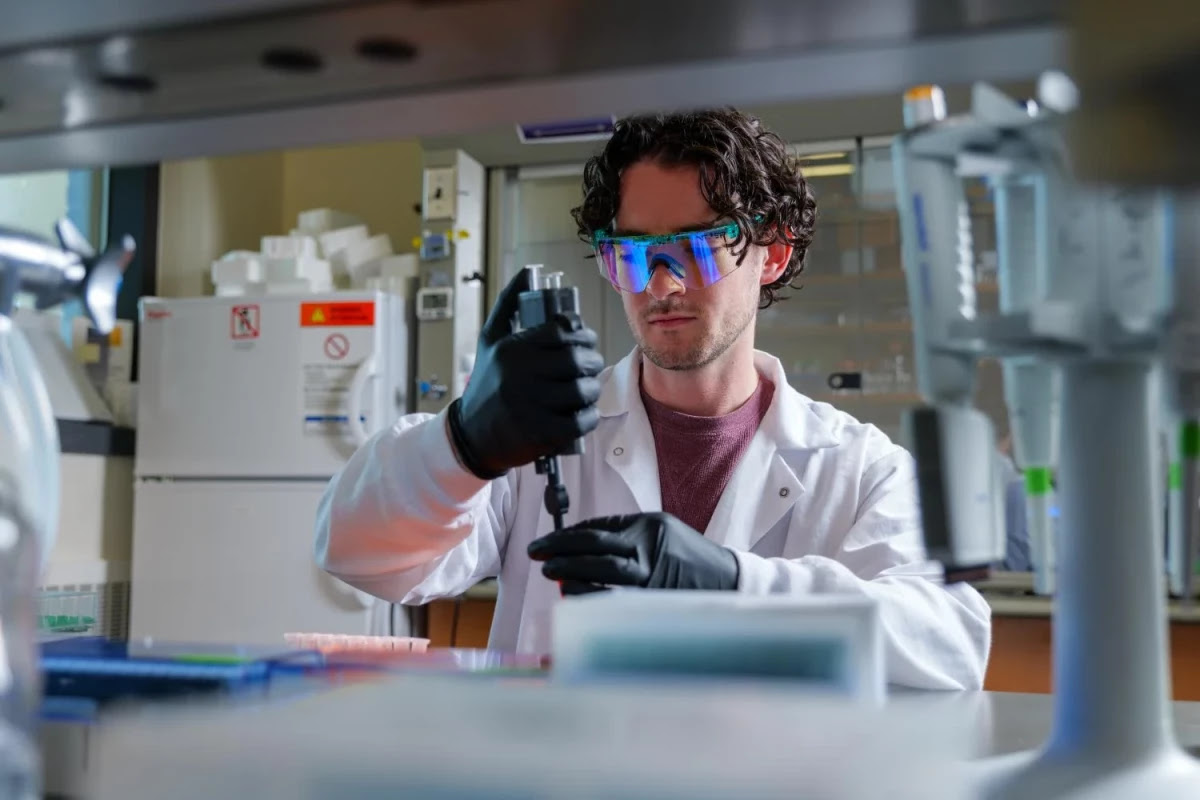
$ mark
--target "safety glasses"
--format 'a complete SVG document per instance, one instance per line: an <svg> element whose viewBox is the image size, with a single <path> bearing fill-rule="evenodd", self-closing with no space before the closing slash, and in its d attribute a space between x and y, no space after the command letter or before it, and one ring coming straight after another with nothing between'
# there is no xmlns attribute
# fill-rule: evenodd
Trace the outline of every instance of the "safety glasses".
<svg viewBox="0 0 1200 800"><path fill-rule="evenodd" d="M710 286L738 268L741 262L725 250L737 238L740 229L738 223L730 223L706 230L662 235L619 236L597 231L592 237L600 272L618 289L633 293L645 291L655 268L663 267L687 289L698 289Z"/></svg>

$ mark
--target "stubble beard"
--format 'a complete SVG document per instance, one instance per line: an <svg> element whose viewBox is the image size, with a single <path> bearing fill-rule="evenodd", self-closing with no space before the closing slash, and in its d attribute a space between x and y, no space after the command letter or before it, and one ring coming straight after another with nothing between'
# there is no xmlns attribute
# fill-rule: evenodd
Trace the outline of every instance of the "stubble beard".
<svg viewBox="0 0 1200 800"><path fill-rule="evenodd" d="M640 351L652 364L664 370L679 371L698 370L714 362L728 351L752 322L758 309L756 304L745 304L736 317L723 319L715 330L707 331L686 349L668 348L658 349L648 343L640 326L635 324L633 318L629 321ZM642 314L642 324L649 325L644 319L653 314L661 314L680 309L680 305L668 303L652 304Z"/></svg>

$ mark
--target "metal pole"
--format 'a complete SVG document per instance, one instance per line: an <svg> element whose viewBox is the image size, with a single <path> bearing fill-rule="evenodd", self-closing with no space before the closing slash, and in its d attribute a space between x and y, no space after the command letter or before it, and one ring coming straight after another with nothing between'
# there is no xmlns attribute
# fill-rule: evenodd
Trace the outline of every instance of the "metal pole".
<svg viewBox="0 0 1200 800"><path fill-rule="evenodd" d="M1156 494L1151 374L1149 363L1083 362L1063 365L1062 434L1069 446L1061 451L1061 556L1058 560L1059 582L1054 613L1055 720L1048 753L1063 757L1104 757L1115 761L1135 758L1171 745L1165 608L1161 550L1162 528Z"/></svg>

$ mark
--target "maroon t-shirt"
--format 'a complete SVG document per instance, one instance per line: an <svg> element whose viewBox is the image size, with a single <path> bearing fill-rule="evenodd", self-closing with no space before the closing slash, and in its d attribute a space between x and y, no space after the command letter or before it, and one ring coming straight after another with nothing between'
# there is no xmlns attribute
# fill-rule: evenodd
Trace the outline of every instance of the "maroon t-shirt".
<svg viewBox="0 0 1200 800"><path fill-rule="evenodd" d="M677 517L699 532L704 533L723 491L770 405L775 387L760 375L756 391L741 407L726 415L714 417L694 416L673 410L654 400L643 389L641 394L652 431L657 454L663 511Z"/></svg>

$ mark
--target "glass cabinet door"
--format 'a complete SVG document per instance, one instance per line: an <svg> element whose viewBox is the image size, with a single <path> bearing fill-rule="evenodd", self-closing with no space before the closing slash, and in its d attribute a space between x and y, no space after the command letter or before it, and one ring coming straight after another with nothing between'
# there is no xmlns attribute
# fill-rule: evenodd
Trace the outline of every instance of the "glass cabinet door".
<svg viewBox="0 0 1200 800"><path fill-rule="evenodd" d="M569 166L559 170L493 171L493 197L502 197L500 212L494 220L500 229L493 233L492 240L499 279L489 286L489 310L500 290L525 265L542 264L546 273L562 272L564 284L578 287L581 317L599 336L598 348L608 365L614 365L634 349L634 340L627 324L620 295L601 274L593 257L591 247L579 239L576 226L570 211L582 201L582 169Z"/></svg>
<svg viewBox="0 0 1200 800"><path fill-rule="evenodd" d="M900 258L899 228L888 174L886 187L872 186L873 194L864 188L891 166L879 161L876 153L867 153L857 140L796 148L799 164L817 200L817 218L813 241L791 298L760 314L759 347L781 357L794 387L815 400L830 403L865 421L874 423L898 440L901 410L919 401L913 380L911 326Z"/></svg>
<svg viewBox="0 0 1200 800"><path fill-rule="evenodd" d="M800 165L817 199L817 223L805 267L790 298L760 313L758 346L780 357L794 387L817 401L829 402L865 422L873 423L898 442L903 441L901 421L904 410L921 402L915 380L911 316L901 258L901 245L889 138L811 145L796 149ZM973 228L974 267L980 312L993 311L997 305L995 225L990 194L982 181L973 181L966 188ZM980 366L976 404L993 418L1001 444L1008 433L999 365L990 361Z"/></svg>

